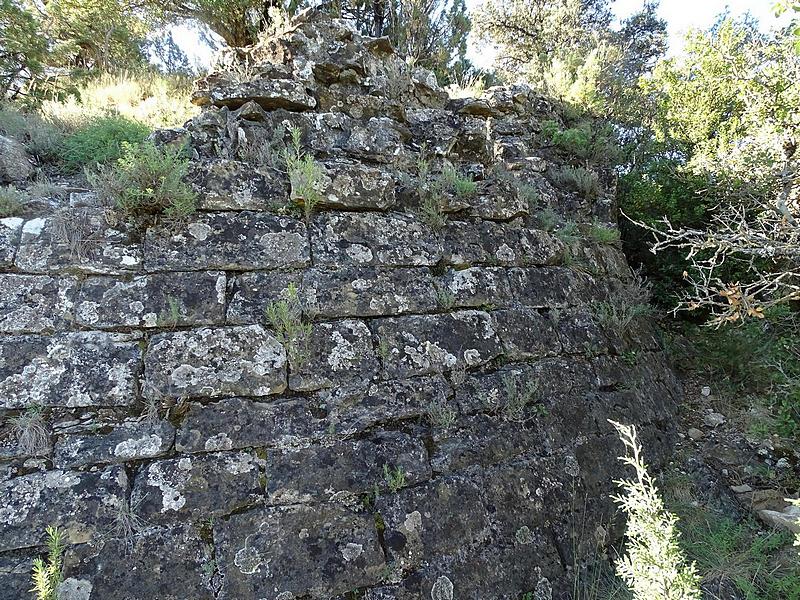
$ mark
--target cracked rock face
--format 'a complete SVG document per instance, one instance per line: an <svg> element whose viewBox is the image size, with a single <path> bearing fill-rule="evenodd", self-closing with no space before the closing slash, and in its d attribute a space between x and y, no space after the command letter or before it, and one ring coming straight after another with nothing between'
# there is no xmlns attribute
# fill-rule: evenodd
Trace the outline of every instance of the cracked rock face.
<svg viewBox="0 0 800 600"><path fill-rule="evenodd" d="M604 319L598 308L629 280L629 270L619 246L560 240L541 226L539 211L550 207L563 223L574 220L577 232L600 219L613 228L613 176L599 173L604 192L592 203L546 178L569 159L554 154L539 134L543 120L559 119L548 101L524 86L490 88L478 98L449 100L430 72L408 66L386 40L361 37L345 22L312 12L252 48L225 50L217 70L200 81L193 99L204 110L182 128L153 134L162 143L186 143L194 157L186 179L198 194L198 212L178 223L131 226L90 193L50 214L0 220L0 598L27 598L33 559L44 554L46 527L58 526L67 540L61 598L72 600L141 599L457 599L571 599L573 566L594 555L596 539L574 546L575 532L602 531L609 542L622 533L609 496L622 473L611 419L636 424L652 465L661 463L670 446L677 388L651 324L638 319L624 329ZM319 197L308 215L296 201L282 157L294 130L317 175L306 181Z"/></svg>

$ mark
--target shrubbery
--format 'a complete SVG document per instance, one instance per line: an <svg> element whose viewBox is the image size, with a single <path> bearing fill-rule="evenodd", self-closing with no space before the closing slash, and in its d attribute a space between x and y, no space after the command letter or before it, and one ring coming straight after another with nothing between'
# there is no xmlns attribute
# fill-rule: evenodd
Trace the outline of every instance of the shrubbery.
<svg viewBox="0 0 800 600"><path fill-rule="evenodd" d="M126 144L141 144L150 132L148 127L140 123L121 116L109 116L100 118L86 126L65 137L62 143L62 152L61 157L66 168L75 171L87 165L102 164L111 162L122 156Z"/></svg>
<svg viewBox="0 0 800 600"><path fill-rule="evenodd" d="M97 170L89 173L90 181L102 199L122 212L125 216L134 218L160 215L170 219L179 219L187 216L195 211L196 194L183 179L187 172L189 162L182 148L159 147L151 142L132 144L123 141L120 145L121 156L113 163L99 166Z"/></svg>

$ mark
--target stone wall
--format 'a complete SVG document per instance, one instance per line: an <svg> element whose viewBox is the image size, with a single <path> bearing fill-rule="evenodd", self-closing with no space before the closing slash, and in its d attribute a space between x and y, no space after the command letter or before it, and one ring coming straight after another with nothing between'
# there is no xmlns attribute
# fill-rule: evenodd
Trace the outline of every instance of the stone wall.
<svg viewBox="0 0 800 600"><path fill-rule="evenodd" d="M334 19L304 16L291 29L252 48L228 51L218 72L201 81L193 101L207 108L184 128L155 134L161 144L188 143L194 155L190 177L199 194L200 211L185 223L136 228L99 204L94 194L73 194L68 205L38 217L0 220L0 416L14 418L40 406L48 442L43 452L20 443L9 419L0 432L0 598L29 598L31 560L42 552L46 526L55 524L66 533L64 599L500 598L568 598L574 571L586 551L618 534L609 500L619 449L607 418L638 424L656 462L667 447L676 387L649 322L618 330L597 318L597 308L631 277L618 246L577 239L570 247L542 226L535 213L550 205L565 219L613 224L613 179L601 173L603 192L591 201L555 185L557 169L567 161L538 136L542 120L559 119L548 102L525 87L490 88L478 99L449 100L430 73L407 66L383 39L362 38ZM279 156L293 126L300 130L303 146L324 170L322 201L308 221L291 209L290 186ZM296 286L311 328L307 360L290 360L264 309L284 298L291 283ZM429 161L431 180L449 165L477 181L474 195L443 190L444 226L434 229L421 215L420 156Z"/></svg>

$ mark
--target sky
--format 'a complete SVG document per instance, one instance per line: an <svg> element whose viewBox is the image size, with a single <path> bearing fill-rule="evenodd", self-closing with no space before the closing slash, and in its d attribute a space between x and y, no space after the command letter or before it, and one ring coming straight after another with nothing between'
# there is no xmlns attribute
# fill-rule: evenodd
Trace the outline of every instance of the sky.
<svg viewBox="0 0 800 600"><path fill-rule="evenodd" d="M771 9L775 0L661 0L659 15L667 21L670 46L669 53L675 55L680 53L683 35L691 28L706 28L712 25L718 15L728 8L733 16L741 15L748 11L758 19L765 30L778 23ZM214 51L206 45L199 42L198 32L185 24L172 28L174 39L188 55L191 61L201 67L208 67L213 59ZM468 52L469 58L479 67L488 69L492 66L496 56L496 49L480 44L472 38ZM612 6L619 21L640 9L644 0L615 0ZM471 11L486 0L467 0L467 6Z"/></svg>

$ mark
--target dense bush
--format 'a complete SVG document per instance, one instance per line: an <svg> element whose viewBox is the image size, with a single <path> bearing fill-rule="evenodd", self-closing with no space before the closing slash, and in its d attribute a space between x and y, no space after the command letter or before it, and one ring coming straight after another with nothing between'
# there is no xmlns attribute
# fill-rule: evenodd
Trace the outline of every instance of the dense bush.
<svg viewBox="0 0 800 600"><path fill-rule="evenodd" d="M136 121L120 116L109 116L99 118L69 135L63 140L61 156L66 169L76 171L85 166L108 163L117 159L123 154L123 148L125 144L138 144L144 141L150 131L148 127Z"/></svg>
<svg viewBox="0 0 800 600"><path fill-rule="evenodd" d="M136 144L121 142L121 155L114 163L99 166L97 170L89 174L90 181L104 201L119 210L127 217L163 216L172 219L181 218L195 212L196 194L183 179L188 169L188 161L182 148L158 147L151 142Z"/></svg>

